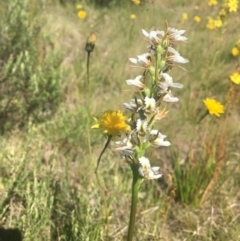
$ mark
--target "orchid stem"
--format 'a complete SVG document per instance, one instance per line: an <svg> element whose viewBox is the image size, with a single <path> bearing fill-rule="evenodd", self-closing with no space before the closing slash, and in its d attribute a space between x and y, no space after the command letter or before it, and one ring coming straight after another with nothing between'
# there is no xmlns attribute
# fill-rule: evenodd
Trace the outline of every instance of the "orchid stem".
<svg viewBox="0 0 240 241"><path fill-rule="evenodd" d="M142 180L143 179L139 178L138 168L134 164L131 166L133 174L132 189L132 193L131 208L129 224L128 233L127 241L132 241L134 229L135 222L136 212L138 197L138 191Z"/></svg>

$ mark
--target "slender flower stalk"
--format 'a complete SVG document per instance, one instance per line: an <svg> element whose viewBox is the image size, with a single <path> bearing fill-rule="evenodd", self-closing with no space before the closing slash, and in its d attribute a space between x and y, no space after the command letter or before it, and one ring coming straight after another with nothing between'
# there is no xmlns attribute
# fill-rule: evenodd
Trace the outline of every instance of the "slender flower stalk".
<svg viewBox="0 0 240 241"><path fill-rule="evenodd" d="M129 230L128 234L127 241L132 241L134 232L134 227L135 223L136 213L138 197L138 191L140 187L142 181L143 180L139 178L138 168L137 170L136 165L133 165L131 166L133 174L132 187L132 192L131 207L130 214L129 225L128 230Z"/></svg>
<svg viewBox="0 0 240 241"><path fill-rule="evenodd" d="M88 148L90 156L92 157L91 139L90 134L90 100L91 96L90 79L90 75L89 71L90 67L90 55L93 50L94 50L96 39L96 35L95 33L91 33L87 40L85 47L85 49L87 53L87 65L86 63L87 73L87 93L86 104L88 116L87 114L87 136Z"/></svg>
<svg viewBox="0 0 240 241"><path fill-rule="evenodd" d="M134 98L122 105L130 112L130 119L117 112L107 112L97 119L97 124L92 128L102 129L105 136L113 140L125 133L123 140L115 141L116 149L120 155L130 166L133 174L132 191L132 196L131 209L127 240L132 241L134 233L135 219L137 205L138 191L142 182L160 178L162 175L159 171L161 167L155 166L151 166L150 160L146 156L146 149L161 146L168 146L172 145L169 141L165 140L166 136L159 130L155 128L155 124L167 115L166 107L162 107L163 102L176 102L180 99L172 95L171 88L182 88L183 84L175 83L169 72L176 64L184 64L189 61L181 56L173 47L176 43L186 42L187 38L183 35L186 31L167 27L165 31L159 30L153 30L149 32L142 30L143 35L150 46L146 47L148 52L137 56L137 58L129 58L130 63L142 70L142 73L135 78L126 80L127 85L134 86L137 90L134 89ZM106 148L106 144L99 158L98 162Z"/></svg>

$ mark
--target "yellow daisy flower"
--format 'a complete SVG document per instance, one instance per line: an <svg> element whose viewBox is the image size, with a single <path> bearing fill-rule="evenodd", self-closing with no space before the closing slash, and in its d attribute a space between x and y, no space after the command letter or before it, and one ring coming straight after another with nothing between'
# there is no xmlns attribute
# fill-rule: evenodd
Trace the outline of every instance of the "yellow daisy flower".
<svg viewBox="0 0 240 241"><path fill-rule="evenodd" d="M126 124L127 117L123 115L121 111L116 111L108 110L103 113L99 119L94 118L98 123L92 126L91 128L96 129L102 129L104 134L105 135L115 137L120 135L121 133L130 131L131 130L129 125Z"/></svg>
<svg viewBox="0 0 240 241"><path fill-rule="evenodd" d="M133 0L131 1L137 5L139 5L141 3L140 0Z"/></svg>
<svg viewBox="0 0 240 241"><path fill-rule="evenodd" d="M208 17L208 22L206 26L207 28L213 30L211 29L215 29L215 26L214 19L210 17Z"/></svg>
<svg viewBox="0 0 240 241"><path fill-rule="evenodd" d="M239 54L239 49L236 47L232 48L232 51L231 52L233 56L238 56Z"/></svg>
<svg viewBox="0 0 240 241"><path fill-rule="evenodd" d="M217 5L218 1L217 3L217 0L209 0L208 5L211 6Z"/></svg>
<svg viewBox="0 0 240 241"><path fill-rule="evenodd" d="M215 99L207 98L203 101L208 111L211 115L215 115L219 117L220 115L220 114L224 113L224 107L221 103L216 101Z"/></svg>
<svg viewBox="0 0 240 241"><path fill-rule="evenodd" d="M222 27L223 24L221 18L220 20L220 16L218 19L214 20L214 23L215 27L219 28Z"/></svg>
<svg viewBox="0 0 240 241"><path fill-rule="evenodd" d="M233 72L235 73L232 73L229 77L232 82L238 85L240 85L240 74L237 72Z"/></svg>
<svg viewBox="0 0 240 241"><path fill-rule="evenodd" d="M135 14L131 14L130 17L131 19L135 19L136 17L136 15Z"/></svg>
<svg viewBox="0 0 240 241"><path fill-rule="evenodd" d="M202 19L198 16L195 16L194 19L195 22L199 23L201 20Z"/></svg>
<svg viewBox="0 0 240 241"><path fill-rule="evenodd" d="M183 21L187 21L188 19L188 14L186 13L182 13L182 19Z"/></svg>
<svg viewBox="0 0 240 241"><path fill-rule="evenodd" d="M236 44L240 50L240 38L236 43Z"/></svg>
<svg viewBox="0 0 240 241"><path fill-rule="evenodd" d="M219 13L220 18L221 17L225 17L226 16L226 12L225 9L221 9Z"/></svg>
<svg viewBox="0 0 240 241"><path fill-rule="evenodd" d="M78 17L81 19L85 19L87 15L86 12L81 10L81 11L78 12Z"/></svg>
<svg viewBox="0 0 240 241"><path fill-rule="evenodd" d="M229 12L237 12L238 6L238 0L229 0L228 4L229 10Z"/></svg>

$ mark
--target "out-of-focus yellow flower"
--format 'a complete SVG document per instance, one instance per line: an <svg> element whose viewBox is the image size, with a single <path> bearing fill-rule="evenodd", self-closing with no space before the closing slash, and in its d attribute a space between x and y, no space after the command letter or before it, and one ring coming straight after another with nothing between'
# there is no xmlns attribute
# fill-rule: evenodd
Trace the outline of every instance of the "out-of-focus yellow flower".
<svg viewBox="0 0 240 241"><path fill-rule="evenodd" d="M210 17L208 17L208 22L206 26L207 28L211 30L214 29L215 29L214 19Z"/></svg>
<svg viewBox="0 0 240 241"><path fill-rule="evenodd" d="M236 44L240 50L240 38L236 43Z"/></svg>
<svg viewBox="0 0 240 241"><path fill-rule="evenodd" d="M225 17L226 16L226 12L225 9L221 9L219 13L220 18L221 17Z"/></svg>
<svg viewBox="0 0 240 241"><path fill-rule="evenodd" d="M228 3L229 12L237 12L238 6L238 0L229 0Z"/></svg>
<svg viewBox="0 0 240 241"><path fill-rule="evenodd" d="M78 9L82 9L83 8L81 4L79 4L75 7Z"/></svg>
<svg viewBox="0 0 240 241"><path fill-rule="evenodd" d="M197 5L193 8L196 10L200 9L199 8L199 6Z"/></svg>
<svg viewBox="0 0 240 241"><path fill-rule="evenodd" d="M232 51L231 52L233 56L238 56L239 54L239 49L236 47L232 48Z"/></svg>
<svg viewBox="0 0 240 241"><path fill-rule="evenodd" d="M182 19L183 21L187 21L188 19L188 14L186 13L182 13Z"/></svg>
<svg viewBox="0 0 240 241"><path fill-rule="evenodd" d="M131 19L135 19L136 17L136 15L135 14L131 14L130 17Z"/></svg>
<svg viewBox="0 0 240 241"><path fill-rule="evenodd" d="M87 15L86 12L81 10L81 11L78 12L78 17L81 19L85 19Z"/></svg>
<svg viewBox="0 0 240 241"><path fill-rule="evenodd" d="M214 20L214 24L216 28L218 28L222 27L223 24L221 18L220 20L220 16L218 19Z"/></svg>
<svg viewBox="0 0 240 241"><path fill-rule="evenodd" d="M121 133L125 133L131 130L130 126L126 124L127 117L123 115L121 111L114 111L108 110L103 113L99 119L95 118L95 120L98 122L90 128L97 129L102 129L104 134L105 135L109 136L114 137L121 135Z"/></svg>
<svg viewBox="0 0 240 241"><path fill-rule="evenodd" d="M208 5L211 6L217 5L218 1L217 3L217 0L209 0Z"/></svg>
<svg viewBox="0 0 240 241"><path fill-rule="evenodd" d="M224 106L219 102L214 99L208 98L207 98L203 101L208 111L211 115L215 115L219 117L220 115L220 114L224 113Z"/></svg>
<svg viewBox="0 0 240 241"><path fill-rule="evenodd" d="M232 73L229 77L232 82L238 85L240 85L240 74L237 72L233 72L235 73Z"/></svg>
<svg viewBox="0 0 240 241"><path fill-rule="evenodd" d="M195 16L194 19L195 22L199 23L201 20L202 19L198 16Z"/></svg>
<svg viewBox="0 0 240 241"><path fill-rule="evenodd" d="M201 18L199 16L195 16L194 19L194 21L198 23L201 22Z"/></svg>
<svg viewBox="0 0 240 241"><path fill-rule="evenodd" d="M138 5L142 2L139 0L133 0L131 1L137 5Z"/></svg>
<svg viewBox="0 0 240 241"><path fill-rule="evenodd" d="M90 53L94 50L96 40L97 36L96 38L96 33L94 32L92 32L87 39L85 47L85 50Z"/></svg>
<svg viewBox="0 0 240 241"><path fill-rule="evenodd" d="M208 17L208 22L206 26L207 28L212 30L218 28L222 27L223 25L223 23L220 17L219 17L216 19L214 19L210 17Z"/></svg>

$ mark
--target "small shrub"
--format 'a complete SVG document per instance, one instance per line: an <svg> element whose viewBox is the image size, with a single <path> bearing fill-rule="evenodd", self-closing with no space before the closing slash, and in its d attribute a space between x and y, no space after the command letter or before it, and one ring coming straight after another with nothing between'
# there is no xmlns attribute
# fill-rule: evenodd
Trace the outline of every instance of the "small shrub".
<svg viewBox="0 0 240 241"><path fill-rule="evenodd" d="M61 95L61 74L60 69L61 57L59 53L55 54L50 40L42 36L41 29L42 25L39 20L40 19L41 4L27 0L15 0L9 3L7 11L3 14L0 26L1 37L0 42L0 109L1 133L11 130L14 127L23 127L30 118L34 122L42 121L51 116L56 111Z"/></svg>

